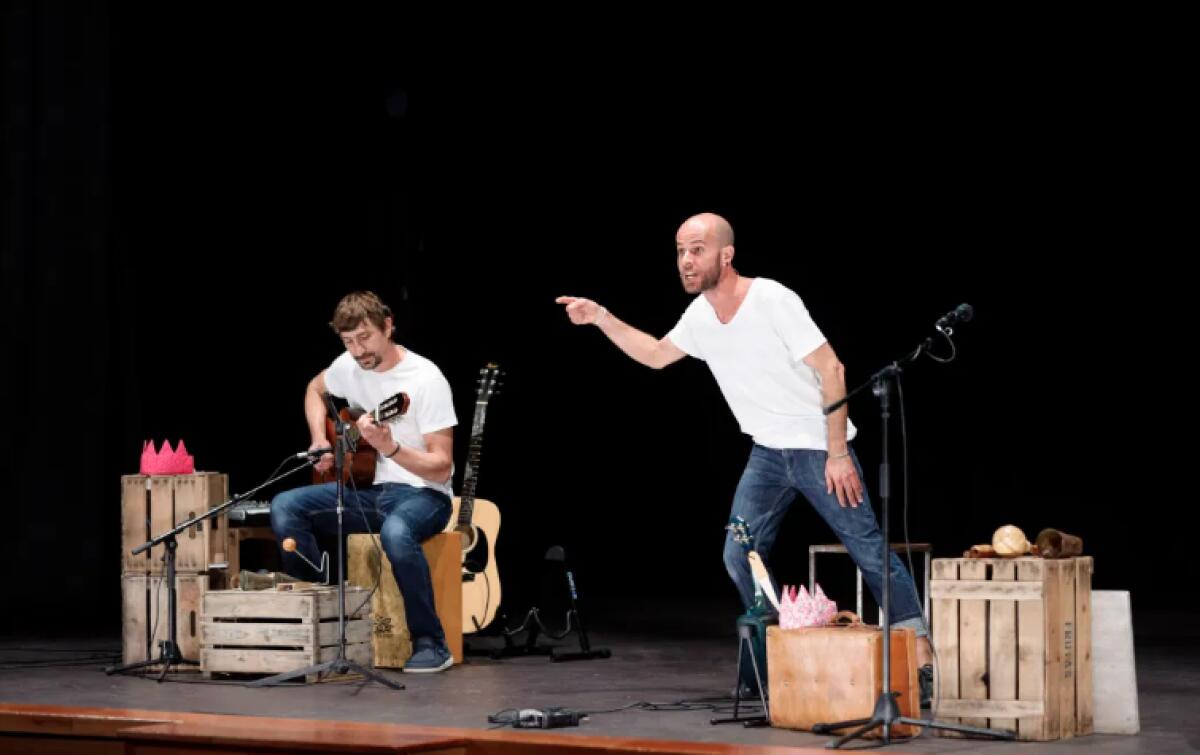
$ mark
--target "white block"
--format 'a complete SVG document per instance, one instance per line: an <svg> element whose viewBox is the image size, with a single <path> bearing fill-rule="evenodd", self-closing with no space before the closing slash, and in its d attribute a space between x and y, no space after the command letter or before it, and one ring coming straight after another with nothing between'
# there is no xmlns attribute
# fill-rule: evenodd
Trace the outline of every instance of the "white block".
<svg viewBox="0 0 1200 755"><path fill-rule="evenodd" d="M1136 734L1140 731L1130 596L1129 591L1092 591L1092 645L1094 713L1094 731L1098 734Z"/></svg>

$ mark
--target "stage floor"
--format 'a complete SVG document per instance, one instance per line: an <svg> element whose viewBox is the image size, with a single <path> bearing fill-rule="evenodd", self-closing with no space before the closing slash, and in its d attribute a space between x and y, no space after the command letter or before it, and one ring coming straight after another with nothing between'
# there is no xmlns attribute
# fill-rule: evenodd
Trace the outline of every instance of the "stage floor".
<svg viewBox="0 0 1200 755"><path fill-rule="evenodd" d="M727 715L736 663L734 638L631 634L609 631L593 634L593 646L611 648L611 659L552 664L545 656L497 660L472 656L467 663L437 675L394 674L407 688L393 692L378 685L338 682L255 690L233 682L204 682L196 673L172 674L163 685L145 678L105 675L100 669L119 653L119 639L58 640L12 639L0 640L0 702L90 707L124 708L487 729L487 715L506 709L560 706L583 711L609 710L644 701L667 705L659 710L634 709L595 714L578 727L555 729L555 733L819 748L829 739L797 731L709 724L715 712L707 709L673 710L666 704L723 697ZM1200 751L1200 718L1194 714L1200 694L1200 649L1192 642L1162 642L1138 649L1138 675L1142 733L1136 736L1092 736L1052 743L993 743L926 737L891 747L894 751L939 753L989 751L1036 753L1085 751L1111 753Z"/></svg>

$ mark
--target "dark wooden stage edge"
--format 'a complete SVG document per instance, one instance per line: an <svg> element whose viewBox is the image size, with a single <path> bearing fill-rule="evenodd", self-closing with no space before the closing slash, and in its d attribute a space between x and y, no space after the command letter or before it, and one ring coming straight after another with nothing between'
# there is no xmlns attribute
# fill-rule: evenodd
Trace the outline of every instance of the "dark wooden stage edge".
<svg viewBox="0 0 1200 755"><path fill-rule="evenodd" d="M820 749L587 736L528 731L463 729L344 721L297 719L125 709L94 708L0 703L0 753L154 754L186 752L225 753L327 752L454 753L465 755L513 755L517 753L691 753L702 754L749 753L753 755L824 752Z"/></svg>

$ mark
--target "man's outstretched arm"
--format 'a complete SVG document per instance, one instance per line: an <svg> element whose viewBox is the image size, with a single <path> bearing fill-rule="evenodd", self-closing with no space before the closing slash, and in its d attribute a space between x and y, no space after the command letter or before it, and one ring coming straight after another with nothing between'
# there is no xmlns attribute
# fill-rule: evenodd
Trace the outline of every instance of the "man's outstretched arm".
<svg viewBox="0 0 1200 755"><path fill-rule="evenodd" d="M660 369L677 361L687 355L667 337L658 339L623 322L605 308L590 299L560 295L555 302L565 305L565 310L572 323L579 325L596 325L618 348L635 361L655 369Z"/></svg>

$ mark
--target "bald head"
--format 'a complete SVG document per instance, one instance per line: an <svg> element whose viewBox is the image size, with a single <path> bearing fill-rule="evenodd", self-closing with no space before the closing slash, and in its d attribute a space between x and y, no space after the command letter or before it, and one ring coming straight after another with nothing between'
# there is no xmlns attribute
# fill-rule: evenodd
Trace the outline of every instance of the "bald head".
<svg viewBox="0 0 1200 755"><path fill-rule="evenodd" d="M718 248L734 245L734 235L732 227L726 219L714 213L700 213L689 218L682 224L677 235L683 234L685 230L702 235L706 241Z"/></svg>
<svg viewBox="0 0 1200 755"><path fill-rule="evenodd" d="M676 236L677 265L685 291L692 294L711 291L726 280L736 280L738 276L732 265L734 253L732 228L724 218L712 213L703 213L691 217L680 226Z"/></svg>

